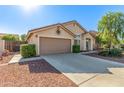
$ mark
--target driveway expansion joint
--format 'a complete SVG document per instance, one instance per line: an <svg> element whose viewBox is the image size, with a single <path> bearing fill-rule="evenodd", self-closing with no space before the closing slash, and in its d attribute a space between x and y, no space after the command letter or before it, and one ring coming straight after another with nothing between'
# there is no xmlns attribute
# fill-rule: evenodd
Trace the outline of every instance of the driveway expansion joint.
<svg viewBox="0 0 124 93"><path fill-rule="evenodd" d="M78 86L79 86L85 83L98 76L98 74L95 75L88 79L78 84Z"/></svg>

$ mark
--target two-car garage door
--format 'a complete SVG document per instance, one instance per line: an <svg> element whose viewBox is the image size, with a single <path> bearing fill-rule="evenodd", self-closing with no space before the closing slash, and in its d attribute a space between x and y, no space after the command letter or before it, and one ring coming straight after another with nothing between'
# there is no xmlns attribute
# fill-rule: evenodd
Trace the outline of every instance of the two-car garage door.
<svg viewBox="0 0 124 93"><path fill-rule="evenodd" d="M40 40L39 44L40 42L40 55L51 54L63 53L67 53L71 52L71 40L69 39L53 38L49 38L41 37Z"/></svg>

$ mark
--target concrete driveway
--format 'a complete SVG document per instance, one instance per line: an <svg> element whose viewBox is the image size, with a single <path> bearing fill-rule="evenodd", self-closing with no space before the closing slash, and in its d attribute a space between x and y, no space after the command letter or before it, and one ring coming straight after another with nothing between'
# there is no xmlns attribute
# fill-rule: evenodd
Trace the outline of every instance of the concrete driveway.
<svg viewBox="0 0 124 93"><path fill-rule="evenodd" d="M49 63L65 75L75 83L79 86L124 86L124 64L114 62L97 58L92 57L84 55L78 54L55 54L57 55L52 55L42 56L42 58L43 58Z"/></svg>

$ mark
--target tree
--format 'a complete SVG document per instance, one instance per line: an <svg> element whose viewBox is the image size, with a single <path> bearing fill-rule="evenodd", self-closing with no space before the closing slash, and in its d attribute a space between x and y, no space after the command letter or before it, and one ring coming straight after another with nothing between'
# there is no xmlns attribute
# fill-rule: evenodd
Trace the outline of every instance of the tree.
<svg viewBox="0 0 124 93"><path fill-rule="evenodd" d="M109 49L110 51L110 49L114 44L118 44L120 41L120 39L124 39L124 14L119 12L108 12L107 14L102 17L102 18L98 23L98 32L100 33L98 37L102 43L107 45Z"/></svg>
<svg viewBox="0 0 124 93"><path fill-rule="evenodd" d="M25 41L26 39L26 34L22 34L21 37L21 41Z"/></svg>
<svg viewBox="0 0 124 93"><path fill-rule="evenodd" d="M9 34L2 37L3 40L15 41L19 41L19 37L20 36L16 35Z"/></svg>

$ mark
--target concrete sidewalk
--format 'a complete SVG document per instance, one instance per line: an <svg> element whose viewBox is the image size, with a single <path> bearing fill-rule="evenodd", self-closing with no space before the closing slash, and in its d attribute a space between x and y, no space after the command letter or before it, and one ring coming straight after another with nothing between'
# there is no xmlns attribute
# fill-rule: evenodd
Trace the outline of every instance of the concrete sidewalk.
<svg viewBox="0 0 124 93"><path fill-rule="evenodd" d="M98 53L98 51L97 50L93 50L93 51L82 52L79 54L89 54L94 53Z"/></svg>
<svg viewBox="0 0 124 93"><path fill-rule="evenodd" d="M23 57L19 54L15 55L14 56L9 62L9 64L21 62L30 61L43 59L41 57L37 57L25 58L21 58Z"/></svg>

